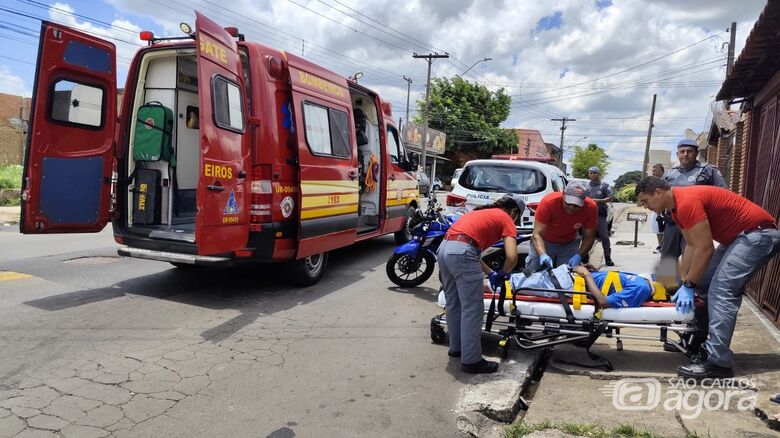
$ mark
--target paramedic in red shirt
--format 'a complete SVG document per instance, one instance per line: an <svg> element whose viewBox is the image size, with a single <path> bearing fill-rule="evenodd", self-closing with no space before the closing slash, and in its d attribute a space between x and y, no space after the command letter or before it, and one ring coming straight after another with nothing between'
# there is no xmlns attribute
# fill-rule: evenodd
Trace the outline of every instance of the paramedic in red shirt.
<svg viewBox="0 0 780 438"><path fill-rule="evenodd" d="M570 182L563 192L557 192L546 195L539 204L535 212L535 219L530 251L526 261L526 270L536 272L543 264L552 269L567 262L572 267L579 265L582 257L588 254L594 243L597 231L598 221L598 206L592 199L587 198L587 189L584 184L577 182ZM578 231L583 228L583 237L580 242Z"/></svg>
<svg viewBox="0 0 780 438"><path fill-rule="evenodd" d="M683 284L672 298L676 302L678 311L689 312L693 310L694 289L705 297L709 319L708 336L700 355L694 357L691 364L677 368L680 376L694 378L724 378L733 376L732 365L733 356L730 345L745 286L755 272L780 251L780 235L775 218L762 208L743 197L720 187L706 186L671 187L668 182L656 177L646 177L638 183L635 190L640 204L657 213L669 210L687 242L680 265ZM716 250L713 240L720 244Z"/></svg>
<svg viewBox="0 0 780 438"><path fill-rule="evenodd" d="M494 288L508 276L517 263L516 221L521 218L525 207L523 200L517 195L506 195L493 203L478 207L462 216L450 227L438 251L439 273L446 301L446 319L448 330L450 349L448 353L450 357L461 357L461 370L468 373L491 373L497 371L498 363L482 359L481 336L484 310L483 297L483 273L488 274L491 284ZM502 271L493 272L481 259L481 252L503 239L506 258Z"/></svg>

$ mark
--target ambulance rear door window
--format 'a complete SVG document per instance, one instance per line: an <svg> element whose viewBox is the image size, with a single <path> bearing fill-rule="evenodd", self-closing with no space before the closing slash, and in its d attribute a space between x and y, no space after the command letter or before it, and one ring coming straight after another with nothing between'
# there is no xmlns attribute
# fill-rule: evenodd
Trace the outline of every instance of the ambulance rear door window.
<svg viewBox="0 0 780 438"><path fill-rule="evenodd" d="M221 76L215 76L212 81L214 117L216 125L222 128L241 133L244 128L243 106L240 88L234 83Z"/></svg>

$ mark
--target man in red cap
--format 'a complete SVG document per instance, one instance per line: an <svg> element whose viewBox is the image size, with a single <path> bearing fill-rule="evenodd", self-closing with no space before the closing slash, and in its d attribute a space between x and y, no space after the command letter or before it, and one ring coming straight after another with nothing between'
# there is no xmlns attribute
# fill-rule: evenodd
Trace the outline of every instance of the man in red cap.
<svg viewBox="0 0 780 438"><path fill-rule="evenodd" d="M543 265L552 268L567 263L572 267L579 265L583 256L589 253L595 240L598 223L598 208L595 202L587 196L587 189L584 184L577 182L570 182L563 192L556 192L546 195L539 204L535 212L535 219L530 251L526 261L526 269L535 272ZM578 236L580 229L584 230L581 242Z"/></svg>

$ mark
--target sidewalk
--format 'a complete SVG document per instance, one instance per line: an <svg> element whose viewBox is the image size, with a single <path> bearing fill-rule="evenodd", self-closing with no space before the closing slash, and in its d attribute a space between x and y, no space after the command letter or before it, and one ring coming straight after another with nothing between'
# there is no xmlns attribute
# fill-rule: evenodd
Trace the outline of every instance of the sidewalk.
<svg viewBox="0 0 780 438"><path fill-rule="evenodd" d="M20 212L20 207L17 206L13 207L4 207L0 206L0 226L3 226L7 224L13 225L19 222Z"/></svg>
<svg viewBox="0 0 780 438"><path fill-rule="evenodd" d="M523 420L523 424L557 423L598 424L606 430L625 425L663 437L727 437L742 436L761 437L780 436L780 405L769 401L770 396L780 391L780 335L777 329L765 320L747 298L743 301L732 345L735 355L735 376L737 383L750 386L736 389L692 385L676 380L676 367L689 361L680 353L664 352L659 341L623 339L624 349L617 352L615 340L602 337L594 344L592 351L610 360L616 369L612 372L561 364L561 361L589 362L584 350L570 345L561 346L555 349ZM640 224L639 241L644 244L635 248L631 245L615 245L619 241L634 241L634 223L626 221L626 212L647 211L630 205L616 218L612 240L614 269L639 273L652 271L658 258L653 252L658 243L648 223ZM601 245L597 242L590 258L595 267L603 264ZM630 332L624 328L623 333L657 336L658 332L638 329ZM544 431L533 436L566 436L557 431ZM675 400L672 386L676 383L681 398ZM651 408L653 397L660 402Z"/></svg>

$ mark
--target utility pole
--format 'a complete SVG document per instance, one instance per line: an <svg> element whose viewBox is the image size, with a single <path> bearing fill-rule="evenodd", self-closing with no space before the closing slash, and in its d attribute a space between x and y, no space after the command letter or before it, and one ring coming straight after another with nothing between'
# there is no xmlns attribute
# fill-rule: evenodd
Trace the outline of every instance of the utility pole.
<svg viewBox="0 0 780 438"><path fill-rule="evenodd" d="M409 116L410 96L410 87L412 83L412 79L405 76L403 76L403 80L407 81L407 91L406 112L406 121L409 122Z"/></svg>
<svg viewBox="0 0 780 438"><path fill-rule="evenodd" d="M421 164L423 172L425 172L426 160L427 138L429 108L430 81L431 77L431 65L433 59L442 58L449 58L447 51L443 54L434 53L430 53L426 55L418 55L415 51L413 54L413 58L421 58L426 59L428 64L425 101L424 116L422 139L422 153Z"/></svg>
<svg viewBox="0 0 780 438"><path fill-rule="evenodd" d="M733 68L734 62L735 43L736 31L736 27L737 23L732 21L730 31L730 41L728 49L727 73L727 77L730 75Z"/></svg>
<svg viewBox="0 0 780 438"><path fill-rule="evenodd" d="M643 177L647 176L647 171L649 163L649 150L651 141L652 131L654 123L654 115L656 104L657 95L654 93L649 125L648 130L645 152L644 156L642 174Z"/></svg>
<svg viewBox="0 0 780 438"><path fill-rule="evenodd" d="M734 59L736 30L736 22L732 22L730 30L730 40L728 48L727 66L726 77L727 78L729 77L732 71L734 63ZM730 107L730 101L726 100L724 107L728 110Z"/></svg>
<svg viewBox="0 0 780 438"><path fill-rule="evenodd" d="M552 121L559 121L563 124L560 129L561 131L560 150L559 168L563 170L564 150L564 133L566 129L566 123L569 121L576 121L576 119L564 117L563 118L553 119L549 119Z"/></svg>

